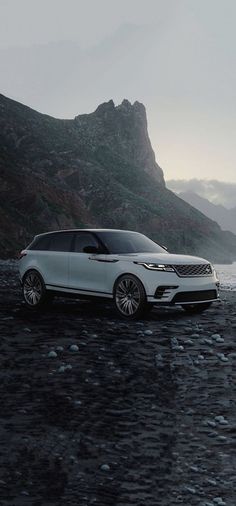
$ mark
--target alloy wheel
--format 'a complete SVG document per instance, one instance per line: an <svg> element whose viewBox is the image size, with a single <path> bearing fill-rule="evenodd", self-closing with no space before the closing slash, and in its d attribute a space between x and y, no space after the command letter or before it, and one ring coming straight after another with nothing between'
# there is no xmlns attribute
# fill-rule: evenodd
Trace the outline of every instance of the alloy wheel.
<svg viewBox="0 0 236 506"><path fill-rule="evenodd" d="M41 301L43 293L43 287L42 282L40 278L37 274L38 273L30 272L26 277L24 281L23 288L24 297L26 302L31 306L37 306Z"/></svg>
<svg viewBox="0 0 236 506"><path fill-rule="evenodd" d="M115 295L116 305L119 311L125 316L131 316L135 314L138 310L140 306L141 299L141 295L139 286L135 279L131 278L124 278L117 284Z"/></svg>

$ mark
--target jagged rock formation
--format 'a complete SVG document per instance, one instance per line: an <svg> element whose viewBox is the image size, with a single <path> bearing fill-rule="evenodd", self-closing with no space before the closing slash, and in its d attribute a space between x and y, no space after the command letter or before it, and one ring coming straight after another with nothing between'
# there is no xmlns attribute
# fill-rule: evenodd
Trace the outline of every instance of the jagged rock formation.
<svg viewBox="0 0 236 506"><path fill-rule="evenodd" d="M113 101L100 105L94 113L77 116L74 120L60 120L39 113L0 94L0 257L12 256L30 240L34 234L53 229L84 226L95 227L127 228L144 232L158 242L166 245L170 251L193 253L215 259L227 261L236 258L236 237L232 234L221 231L220 227L165 188L163 173L156 161L148 135L145 107L136 101L132 106L126 99L116 108Z"/></svg>

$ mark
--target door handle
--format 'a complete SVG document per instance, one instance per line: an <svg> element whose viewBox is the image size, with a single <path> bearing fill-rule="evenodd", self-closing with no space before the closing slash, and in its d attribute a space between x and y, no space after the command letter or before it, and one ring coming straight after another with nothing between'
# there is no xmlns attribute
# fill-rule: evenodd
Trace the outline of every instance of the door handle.
<svg viewBox="0 0 236 506"><path fill-rule="evenodd" d="M115 263L119 261L118 259L105 259L94 257L89 257L89 260L92 260L100 262L109 263Z"/></svg>

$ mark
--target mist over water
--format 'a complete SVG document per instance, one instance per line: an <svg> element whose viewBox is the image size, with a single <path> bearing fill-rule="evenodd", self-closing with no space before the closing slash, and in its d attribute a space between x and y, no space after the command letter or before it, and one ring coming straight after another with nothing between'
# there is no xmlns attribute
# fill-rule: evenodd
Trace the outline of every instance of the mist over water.
<svg viewBox="0 0 236 506"><path fill-rule="evenodd" d="M226 265L215 265L215 268L219 277L222 289L227 290L236 291L236 262L232 263L234 264Z"/></svg>

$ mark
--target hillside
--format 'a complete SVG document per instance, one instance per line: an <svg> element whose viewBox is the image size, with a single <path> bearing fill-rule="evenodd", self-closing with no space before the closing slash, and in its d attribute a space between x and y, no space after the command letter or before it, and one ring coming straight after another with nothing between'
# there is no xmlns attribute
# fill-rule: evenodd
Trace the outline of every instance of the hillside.
<svg viewBox="0 0 236 506"><path fill-rule="evenodd" d="M144 232L158 242L167 246L170 251L192 253L207 257L218 262L223 261L227 262L236 258L236 236L228 232L222 232L219 226L189 205L170 191L166 189L162 171L156 162L148 135L145 107L137 101L132 106L126 99L116 108L112 100L99 106L94 113L77 116L72 120L60 120L39 113L0 94L0 256L4 258L15 255L18 250L26 245L34 234L49 230L62 228L90 226L125 228Z"/></svg>

